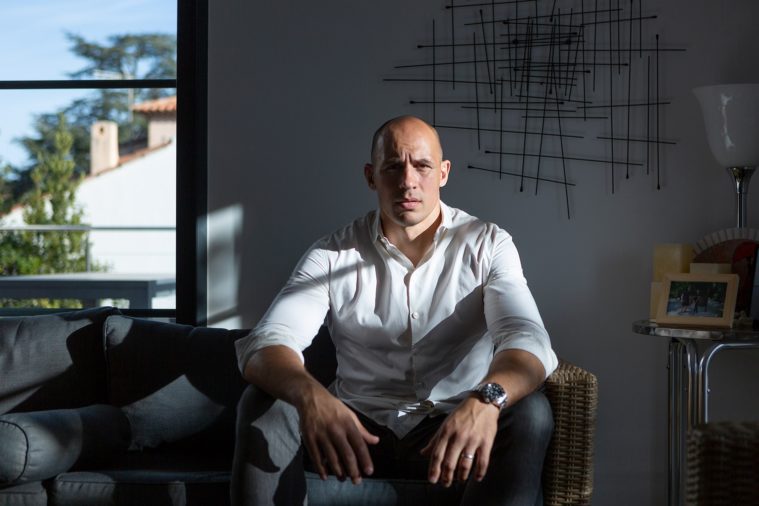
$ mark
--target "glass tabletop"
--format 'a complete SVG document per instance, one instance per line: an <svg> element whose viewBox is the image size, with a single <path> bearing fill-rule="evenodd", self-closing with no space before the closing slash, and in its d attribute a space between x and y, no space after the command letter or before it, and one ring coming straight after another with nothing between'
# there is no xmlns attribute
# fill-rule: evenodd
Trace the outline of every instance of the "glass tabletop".
<svg viewBox="0 0 759 506"><path fill-rule="evenodd" d="M660 325L651 320L638 320L632 323L632 331L638 334L675 338L705 340L755 341L759 340L759 330L755 330L747 327L727 328L688 327L684 326L664 325Z"/></svg>

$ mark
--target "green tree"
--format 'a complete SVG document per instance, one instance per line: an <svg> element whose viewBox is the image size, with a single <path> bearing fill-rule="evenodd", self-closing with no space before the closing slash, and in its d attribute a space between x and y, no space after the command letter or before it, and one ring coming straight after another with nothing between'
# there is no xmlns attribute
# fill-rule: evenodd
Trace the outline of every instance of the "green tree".
<svg viewBox="0 0 759 506"><path fill-rule="evenodd" d="M73 137L67 125L65 115L60 113L57 126L53 132L53 150L49 152L42 151L38 152L38 164L31 172L31 178L34 184L32 191L28 193L25 200L24 220L27 224L80 225L83 212L76 205L76 191L82 179L81 175L75 174L75 165L71 155ZM34 242L39 248L39 265L35 270L39 273L73 272L86 270L86 245L82 232L42 233L37 231Z"/></svg>
<svg viewBox="0 0 759 506"><path fill-rule="evenodd" d="M72 33L66 35L71 45L71 52L88 62L84 67L68 75L73 78L154 79L176 77L176 36L156 33L113 35L107 38L107 44L99 44ZM65 111L74 124L85 128L89 139L89 127L96 120L113 120L119 125L120 142L126 142L146 137L147 127L144 118L138 115L133 116L130 111L130 106L137 102L157 98L176 93L170 90L160 89L136 89L132 90L99 90L90 97L74 101Z"/></svg>
<svg viewBox="0 0 759 506"><path fill-rule="evenodd" d="M101 45L92 41L88 41L79 35L68 33L67 37L72 44L72 53L90 61L88 65L69 75L76 78L96 76L99 71L114 72L126 78L172 78L176 76L176 39L173 35L159 34L139 34L113 35L108 38L109 45Z"/></svg>
<svg viewBox="0 0 759 506"><path fill-rule="evenodd" d="M8 164L0 161L0 216L9 212L16 200L13 193L14 189L13 185L9 182L14 169Z"/></svg>
<svg viewBox="0 0 759 506"><path fill-rule="evenodd" d="M63 114L59 114L57 123L52 133L52 151L40 150L37 154L37 163L31 171L32 190L26 194L23 200L24 205L23 218L26 224L53 225L81 225L82 211L76 204L75 195L82 178L75 173L75 166L72 156L73 137ZM83 232L71 231L44 232L40 231L6 232L0 238L0 275L19 275L85 271L86 267L86 238ZM54 303L46 300L28 301L10 301L0 299L0 305L55 307L59 305L70 307L79 305L78 301L65 301Z"/></svg>

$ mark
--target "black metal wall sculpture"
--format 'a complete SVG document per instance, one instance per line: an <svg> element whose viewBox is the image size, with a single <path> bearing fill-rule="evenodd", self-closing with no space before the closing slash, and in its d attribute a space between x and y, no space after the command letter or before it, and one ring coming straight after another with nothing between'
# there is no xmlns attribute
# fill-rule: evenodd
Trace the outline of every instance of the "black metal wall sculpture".
<svg viewBox="0 0 759 506"><path fill-rule="evenodd" d="M470 170L484 171L519 180L519 191L527 191L532 184L536 196L542 184L562 185L568 219L570 215L570 169L600 167L609 172L611 193L616 192L622 177L629 179L635 171L656 177L656 188L660 188L661 148L675 143L660 136L661 118L668 101L661 99L660 67L663 54L684 49L660 47L659 34L650 26L656 15L644 15L642 0L522 0L479 2L475 0L452 0L445 8L445 23L432 22L430 42L417 46L424 62L396 66L393 76L384 81L409 84L417 95L408 103L425 109L418 112L437 128L468 131L487 163L468 164Z"/></svg>

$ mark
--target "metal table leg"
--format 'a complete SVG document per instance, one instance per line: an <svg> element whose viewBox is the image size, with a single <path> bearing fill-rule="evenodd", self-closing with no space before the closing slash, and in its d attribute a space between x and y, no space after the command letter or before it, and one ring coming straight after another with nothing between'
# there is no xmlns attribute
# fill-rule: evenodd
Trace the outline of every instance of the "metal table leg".
<svg viewBox="0 0 759 506"><path fill-rule="evenodd" d="M669 386L670 390L668 398L669 412L668 416L669 434L669 455L668 498L670 506L680 505L682 496L680 492L681 476L682 433L683 411L683 359L685 348L679 340L671 339L669 347Z"/></svg>
<svg viewBox="0 0 759 506"><path fill-rule="evenodd" d="M670 506L679 506L684 504L684 474L686 467L686 443L685 438L688 430L697 420L699 416L699 407L698 386L700 382L698 350L694 342L690 340L683 341L673 338L670 342L669 355L669 474L668 485Z"/></svg>

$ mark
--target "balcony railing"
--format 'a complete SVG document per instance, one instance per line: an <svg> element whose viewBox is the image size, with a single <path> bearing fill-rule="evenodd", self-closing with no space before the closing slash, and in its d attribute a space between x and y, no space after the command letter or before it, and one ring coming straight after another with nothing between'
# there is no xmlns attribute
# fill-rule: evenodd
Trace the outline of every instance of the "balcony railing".
<svg viewBox="0 0 759 506"><path fill-rule="evenodd" d="M174 298L171 309L153 308L153 297L164 296L164 300L170 300L176 289L176 252L175 237L150 238L137 236L126 241L100 238L95 244L91 240L91 234L126 233L176 233L175 226L104 226L82 225L13 225L0 227L0 234L11 232L35 232L46 233L85 232L85 271L76 273L61 273L7 276L0 276L0 299L71 299L83 301L84 305L97 304L104 299L129 300L128 314L174 318L176 313ZM127 263L123 262L113 270L108 270L110 253L112 259L122 251L103 252L103 247L114 249L126 248ZM51 311L38 308L0 308L0 315L25 314ZM136 271L137 267L151 264L160 266L152 272ZM100 253L93 258L93 245L100 247ZM159 258L157 262L150 262L152 254Z"/></svg>

